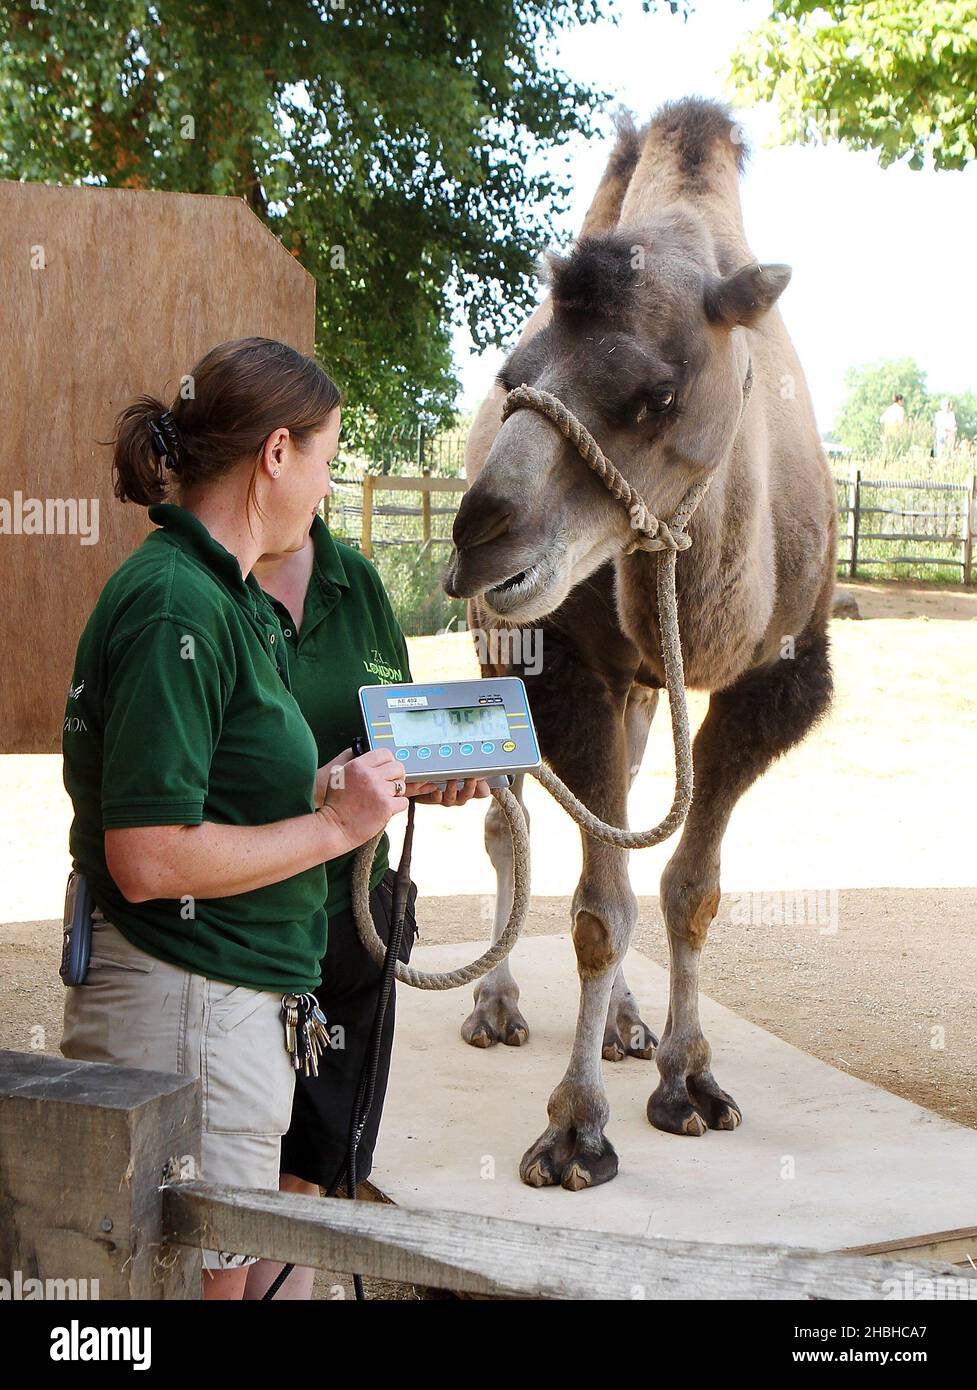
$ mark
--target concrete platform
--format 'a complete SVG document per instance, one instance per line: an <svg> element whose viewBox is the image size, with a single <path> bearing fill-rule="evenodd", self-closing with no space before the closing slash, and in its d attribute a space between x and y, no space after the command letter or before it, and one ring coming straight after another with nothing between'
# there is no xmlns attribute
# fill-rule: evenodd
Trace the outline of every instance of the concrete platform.
<svg viewBox="0 0 977 1390"><path fill-rule="evenodd" d="M525 1187L518 1179L518 1159L545 1126L545 1100L565 1069L576 1016L578 991L571 940L565 935L526 938L512 957L532 1038L525 1048L470 1049L460 1038L459 1027L470 1007L471 990L432 993L399 987L397 1041L372 1182L391 1200L407 1207L461 1211L580 1229L736 1243L772 1243L829 1251L875 1245L949 1259L977 1258L977 1134L815 1059L703 997L702 1014L718 1080L743 1106L745 1124L735 1133L710 1132L694 1140L653 1130L645 1118L646 1099L658 1080L655 1064L634 1059L603 1065L612 1109L608 1133L620 1157L620 1175L610 1184L578 1193ZM667 974L647 958L632 951L625 969L646 1021L657 1031L665 1018ZM476 943L415 949L412 964L427 970L457 967L480 953Z"/></svg>

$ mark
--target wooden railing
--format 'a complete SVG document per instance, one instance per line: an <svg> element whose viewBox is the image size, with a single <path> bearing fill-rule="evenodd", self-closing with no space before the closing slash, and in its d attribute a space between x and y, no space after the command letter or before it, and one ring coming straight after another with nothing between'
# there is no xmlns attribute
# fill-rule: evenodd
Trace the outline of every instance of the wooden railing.
<svg viewBox="0 0 977 1390"><path fill-rule="evenodd" d="M34 1053L0 1052L0 1277L83 1283L101 1299L199 1299L201 1249L222 1249L308 1266L482 1295L551 1300L821 1299L873 1300L913 1279L964 1280L966 1273L951 1265L768 1246L740 1246L572 1230L449 1211L414 1211L384 1204L322 1199L262 1190L237 1190L196 1181L200 1149L200 1085L196 1079L80 1062Z"/></svg>
<svg viewBox="0 0 977 1390"><path fill-rule="evenodd" d="M973 563L977 552L977 477L954 483L925 479L866 478L859 470L851 477L835 477L839 517L838 572L850 578L874 574L880 569L928 571L954 571L965 585L977 582L977 566ZM349 507L341 491L332 505L354 529L348 535L370 559L377 545L418 545L422 551L433 545L450 545L450 534L432 535L432 511L451 517L455 509L433 507L432 495L464 493L469 485L464 478L433 477L427 469L420 475L368 475L354 482L337 480L339 489L361 493L361 500ZM376 499L383 492L420 494L420 505L383 505ZM391 534L394 518L411 519L410 534ZM375 522L379 519L384 523L378 538Z"/></svg>

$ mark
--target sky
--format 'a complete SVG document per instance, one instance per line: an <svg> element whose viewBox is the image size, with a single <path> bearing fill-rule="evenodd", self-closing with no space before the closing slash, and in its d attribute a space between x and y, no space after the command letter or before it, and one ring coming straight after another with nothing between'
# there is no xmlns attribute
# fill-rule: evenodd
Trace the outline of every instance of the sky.
<svg viewBox="0 0 977 1390"><path fill-rule="evenodd" d="M853 152L836 143L808 147L779 145L773 106L735 107L754 152L741 187L747 236L759 260L790 263L795 273L779 304L807 376L822 434L830 430L845 394L845 368L885 358L913 357L927 373L930 390L945 393L977 388L977 278L973 271L977 223L977 166L960 171L913 170L898 164L882 171L873 152ZM555 63L575 79L614 94L600 120L604 139L576 140L548 157L558 161L569 158L575 195L558 231L568 240L578 230L610 149L613 111L623 105L643 121L664 101L692 94L729 100L727 77L730 55L739 42L771 12L771 0L694 0L695 12L687 22L668 13L644 14L639 0L619 0L620 22L580 26L558 37L551 54ZM505 356L497 350L475 355L467 332L459 328L454 341L456 367L462 384L461 409L476 409Z"/></svg>

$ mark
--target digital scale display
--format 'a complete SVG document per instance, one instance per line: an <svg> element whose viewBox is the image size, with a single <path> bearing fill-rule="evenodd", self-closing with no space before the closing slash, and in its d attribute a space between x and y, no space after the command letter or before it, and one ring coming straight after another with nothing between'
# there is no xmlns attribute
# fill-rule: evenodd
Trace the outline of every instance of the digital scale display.
<svg viewBox="0 0 977 1390"><path fill-rule="evenodd" d="M450 779L492 778L505 778L540 766L540 755L523 682L515 677L360 687L359 696L369 747L389 750L404 767L407 781L430 781L442 786Z"/></svg>
<svg viewBox="0 0 977 1390"><path fill-rule="evenodd" d="M504 707L500 705L488 705L457 708L390 709L390 723L395 743L409 747L465 741L469 739L506 739L509 732L509 724Z"/></svg>

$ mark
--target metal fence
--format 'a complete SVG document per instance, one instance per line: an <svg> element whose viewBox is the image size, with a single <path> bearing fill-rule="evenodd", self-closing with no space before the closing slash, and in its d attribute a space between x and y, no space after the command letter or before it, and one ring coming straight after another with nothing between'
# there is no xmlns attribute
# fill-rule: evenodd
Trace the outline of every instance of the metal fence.
<svg viewBox="0 0 977 1390"><path fill-rule="evenodd" d="M440 431L419 423L408 429L377 431L362 449L341 448L336 465L337 472L356 476L402 474L421 475L425 470L436 476L450 476L463 474L467 430L463 428Z"/></svg>

